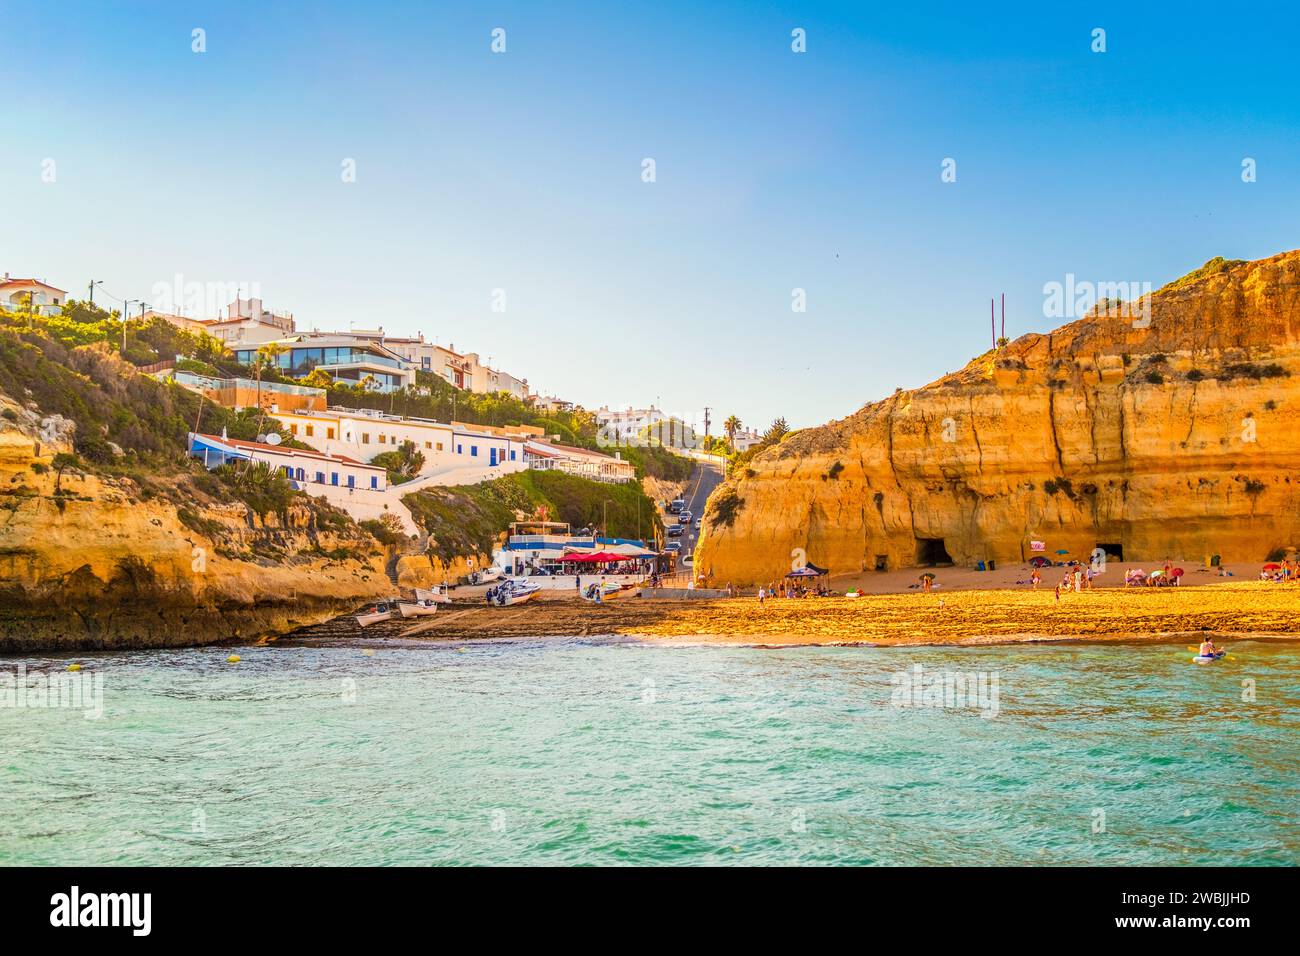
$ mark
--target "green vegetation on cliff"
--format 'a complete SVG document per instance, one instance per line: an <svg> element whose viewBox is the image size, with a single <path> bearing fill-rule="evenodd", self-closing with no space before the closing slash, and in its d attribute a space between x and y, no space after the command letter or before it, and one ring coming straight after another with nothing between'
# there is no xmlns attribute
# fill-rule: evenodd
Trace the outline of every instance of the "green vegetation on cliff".
<svg viewBox="0 0 1300 956"><path fill-rule="evenodd" d="M663 530L654 505L636 482L616 486L558 472L524 471L475 485L425 489L402 498L417 522L430 535L429 551L444 561L473 554L490 554L497 536L506 531L517 515L569 523L575 531L585 527L598 528L607 520L609 537L650 539Z"/></svg>
<svg viewBox="0 0 1300 956"><path fill-rule="evenodd" d="M307 507L319 528L345 532L354 525L346 514L291 488L281 475L232 466L209 472L187 453L187 434L193 430L220 433L224 428L230 437L250 439L272 430L288 438L275 421L250 410L235 413L177 385L142 375L102 344L70 347L37 331L27 331L0 325L0 392L49 421L55 415L71 421L74 455L60 454L54 462L60 473L69 468L111 478L130 479L141 499L162 498L182 509L181 517L193 530L212 530L197 510L206 505L243 501L258 517L285 512L291 503ZM17 415L2 424L18 428Z"/></svg>

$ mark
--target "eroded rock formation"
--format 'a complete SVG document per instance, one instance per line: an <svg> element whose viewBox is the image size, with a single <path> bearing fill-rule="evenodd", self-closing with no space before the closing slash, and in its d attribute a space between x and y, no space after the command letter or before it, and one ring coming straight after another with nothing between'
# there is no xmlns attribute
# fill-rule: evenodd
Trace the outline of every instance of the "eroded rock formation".
<svg viewBox="0 0 1300 956"><path fill-rule="evenodd" d="M1024 561L1035 540L1085 559L1099 545L1127 560L1200 559L1218 553L1226 561L1261 560L1300 541L1300 251L1254 262L1214 263L1128 307L1091 315L1048 334L1028 334L923 388L897 393L842 420L794 433L740 467L711 503L696 563L716 580L752 583L779 577L800 555L837 573L925 564L947 555L957 564Z"/></svg>

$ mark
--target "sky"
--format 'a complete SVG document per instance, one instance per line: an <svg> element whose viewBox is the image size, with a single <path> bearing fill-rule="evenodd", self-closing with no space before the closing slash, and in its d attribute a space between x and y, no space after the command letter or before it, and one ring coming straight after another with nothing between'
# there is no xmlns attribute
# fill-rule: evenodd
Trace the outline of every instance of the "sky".
<svg viewBox="0 0 1300 956"><path fill-rule="evenodd" d="M1076 3L978 4L160 3L46 3L1 2L0 124L0 272L42 278L80 298L97 278L96 300L153 299L178 276L212 290L243 283L307 329L382 328L471 351L542 391L591 407L659 405L697 424L710 406L716 434L728 414L760 429L779 415L798 428L849 415L870 400L934 380L990 347L989 299L1006 293L1008 337L1050 329L1075 317L1046 315L1044 285L1077 281L1162 285L1218 255L1253 260L1300 246L1300 105L1294 74L1297 5Z"/></svg>

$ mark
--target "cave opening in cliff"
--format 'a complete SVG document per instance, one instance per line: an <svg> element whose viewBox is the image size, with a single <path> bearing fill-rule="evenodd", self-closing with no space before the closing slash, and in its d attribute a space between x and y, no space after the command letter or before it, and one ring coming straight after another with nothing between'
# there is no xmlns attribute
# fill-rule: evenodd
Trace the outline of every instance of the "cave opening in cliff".
<svg viewBox="0 0 1300 956"><path fill-rule="evenodd" d="M1095 545L1094 554L1099 551L1105 554L1108 560L1123 562L1124 557L1122 544L1116 543L1099 543Z"/></svg>
<svg viewBox="0 0 1300 956"><path fill-rule="evenodd" d="M946 550L944 538L917 538L917 565L924 566L953 565L953 560Z"/></svg>

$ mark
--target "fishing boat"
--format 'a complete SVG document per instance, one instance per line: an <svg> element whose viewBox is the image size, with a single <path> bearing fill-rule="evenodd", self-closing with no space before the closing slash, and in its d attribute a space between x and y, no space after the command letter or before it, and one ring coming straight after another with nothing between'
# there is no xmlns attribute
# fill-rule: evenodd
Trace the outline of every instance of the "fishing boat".
<svg viewBox="0 0 1300 956"><path fill-rule="evenodd" d="M432 602L436 604L451 604L450 588L444 585L432 588L415 588L414 591L417 602Z"/></svg>
<svg viewBox="0 0 1300 956"><path fill-rule="evenodd" d="M492 566L479 571L470 572L469 581L472 585L481 585L499 581L505 578L506 572L502 567Z"/></svg>
<svg viewBox="0 0 1300 956"><path fill-rule="evenodd" d="M379 623L390 620L398 612L394 605L389 603L379 603L366 608L355 618L359 626L364 628L369 625Z"/></svg>
<svg viewBox="0 0 1300 956"><path fill-rule="evenodd" d="M487 594L487 600L490 605L497 607L505 607L523 603L535 597L541 590L540 586L519 581L507 581L489 590Z"/></svg>
<svg viewBox="0 0 1300 956"><path fill-rule="evenodd" d="M618 594L623 588L620 584L613 582L605 582L600 584L593 583L583 588L581 595L582 599L587 601L596 602L597 598L598 593L602 601L607 599L614 595Z"/></svg>
<svg viewBox="0 0 1300 956"><path fill-rule="evenodd" d="M438 603L427 600L421 600L413 603L409 602L403 602L399 603L398 608L402 618L410 618L422 616L431 616L438 610Z"/></svg>

